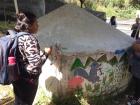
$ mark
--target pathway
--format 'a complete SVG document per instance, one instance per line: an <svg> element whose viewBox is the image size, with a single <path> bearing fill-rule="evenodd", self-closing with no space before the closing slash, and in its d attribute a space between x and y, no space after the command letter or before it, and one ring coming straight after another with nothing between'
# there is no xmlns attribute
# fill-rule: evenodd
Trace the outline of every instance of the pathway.
<svg viewBox="0 0 140 105"><path fill-rule="evenodd" d="M125 34L130 36L132 31L131 32L131 27L133 23L134 25L135 21L134 19L130 19L128 20L117 20L117 29L125 33ZM109 21L110 20L107 20L107 24Z"/></svg>

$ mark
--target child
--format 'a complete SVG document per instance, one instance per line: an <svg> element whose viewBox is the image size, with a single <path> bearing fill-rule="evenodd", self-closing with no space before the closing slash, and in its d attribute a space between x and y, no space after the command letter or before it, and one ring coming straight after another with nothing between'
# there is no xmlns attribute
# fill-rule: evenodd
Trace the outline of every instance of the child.
<svg viewBox="0 0 140 105"><path fill-rule="evenodd" d="M111 26L112 26L116 28L117 27L116 16L113 16L110 18L110 22Z"/></svg>
<svg viewBox="0 0 140 105"><path fill-rule="evenodd" d="M131 37L137 39L139 38L139 34L140 26L140 19L138 18L136 18L136 23L132 25L131 30L132 30Z"/></svg>
<svg viewBox="0 0 140 105"><path fill-rule="evenodd" d="M18 66L19 64L20 77L18 80L13 83L13 87L14 91L15 99L14 105L32 105L38 86L38 79L41 72L41 68L44 63L51 52L51 48L46 48L45 51L41 51L38 41L35 36L38 30L38 24L36 16L32 13L28 12L21 12L17 14L17 21L15 27L15 31L18 32L26 32L30 33L27 35L23 35L18 37L18 47L17 51L18 55L17 60Z"/></svg>

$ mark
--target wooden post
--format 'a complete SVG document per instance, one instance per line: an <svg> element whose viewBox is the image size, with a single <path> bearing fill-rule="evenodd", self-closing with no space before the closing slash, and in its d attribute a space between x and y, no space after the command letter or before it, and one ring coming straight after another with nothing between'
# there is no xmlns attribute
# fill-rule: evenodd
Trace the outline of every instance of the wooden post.
<svg viewBox="0 0 140 105"><path fill-rule="evenodd" d="M18 0L14 0L15 10L16 10L16 14L20 13L19 12L17 1Z"/></svg>

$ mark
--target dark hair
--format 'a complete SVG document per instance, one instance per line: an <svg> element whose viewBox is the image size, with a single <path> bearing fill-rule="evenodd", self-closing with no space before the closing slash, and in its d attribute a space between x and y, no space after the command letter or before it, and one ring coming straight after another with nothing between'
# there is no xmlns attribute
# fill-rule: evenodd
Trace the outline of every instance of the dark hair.
<svg viewBox="0 0 140 105"><path fill-rule="evenodd" d="M113 16L112 16L110 20L111 21L115 21L113 20L117 17Z"/></svg>
<svg viewBox="0 0 140 105"><path fill-rule="evenodd" d="M116 16L112 16L110 19L111 26L112 25L116 25L116 19L115 21Z"/></svg>
<svg viewBox="0 0 140 105"><path fill-rule="evenodd" d="M30 12L23 11L25 12L21 12L17 14L17 22L15 28L16 31L27 31L28 32L29 27L34 23L37 18L36 19L36 15Z"/></svg>
<svg viewBox="0 0 140 105"><path fill-rule="evenodd" d="M36 16L36 15L30 12L23 12L28 19L29 24L33 24L37 17Z"/></svg>

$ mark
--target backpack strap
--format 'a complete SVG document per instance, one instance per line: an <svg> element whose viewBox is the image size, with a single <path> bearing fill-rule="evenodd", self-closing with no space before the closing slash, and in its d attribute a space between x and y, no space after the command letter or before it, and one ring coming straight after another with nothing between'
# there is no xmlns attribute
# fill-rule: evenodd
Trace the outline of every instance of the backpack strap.
<svg viewBox="0 0 140 105"><path fill-rule="evenodd" d="M18 37L24 35L29 35L31 33L25 32L18 32L20 33L16 33L16 37Z"/></svg>
<svg viewBox="0 0 140 105"><path fill-rule="evenodd" d="M30 33L26 32L19 32L19 33L13 30L8 30L9 33L12 39L13 38L18 37L22 35L28 35Z"/></svg>
<svg viewBox="0 0 140 105"><path fill-rule="evenodd" d="M29 35L29 33L25 32L21 32L17 33L16 31L12 30L8 30L8 31L11 36L11 38L15 39L14 40L14 43L11 49L12 52L13 50L17 45L19 35L20 36L25 35Z"/></svg>
<svg viewBox="0 0 140 105"><path fill-rule="evenodd" d="M13 37L12 38L16 35L16 31L12 30L8 30L9 35Z"/></svg>

